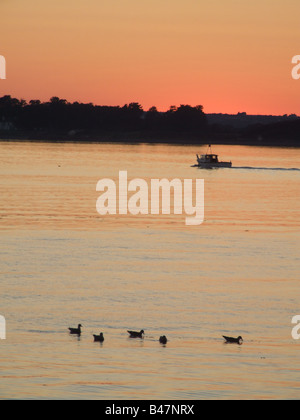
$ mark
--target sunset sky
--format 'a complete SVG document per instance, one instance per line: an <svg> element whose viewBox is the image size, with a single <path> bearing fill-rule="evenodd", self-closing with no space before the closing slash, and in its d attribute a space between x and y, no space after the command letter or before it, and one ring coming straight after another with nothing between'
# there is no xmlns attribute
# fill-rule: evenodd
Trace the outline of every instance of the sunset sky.
<svg viewBox="0 0 300 420"><path fill-rule="evenodd" d="M246 112L250 114L300 114L300 80L294 80L291 76L293 56L300 54L300 0L69 0L0 0L0 55L5 56L7 64L7 80L0 80L0 96L8 94L18 98L47 100L54 95L71 101L92 102L99 105L123 105L130 102L139 102L145 110L154 105L161 111L168 109L170 105L203 105L206 113L218 112L229 113Z"/></svg>

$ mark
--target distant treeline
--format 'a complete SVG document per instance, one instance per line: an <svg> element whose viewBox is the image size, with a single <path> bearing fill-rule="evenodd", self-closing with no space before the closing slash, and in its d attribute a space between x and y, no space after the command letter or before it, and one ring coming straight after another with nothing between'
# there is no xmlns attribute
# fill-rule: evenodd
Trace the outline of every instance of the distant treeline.
<svg viewBox="0 0 300 420"><path fill-rule="evenodd" d="M207 121L201 105L193 107L188 105L182 105L179 107L171 106L167 112L163 113L159 112L154 106L145 112L140 104L135 102L121 106L98 106L91 103L86 104L77 102L71 103L57 97L52 97L49 102L42 102L38 100L32 100L28 103L25 101L5 96L0 99L0 120L4 119L13 123L18 129L31 130L48 129L53 130L79 130L86 129L107 131L108 130L123 130L127 131L152 130L183 131L200 131L207 126Z"/></svg>
<svg viewBox="0 0 300 420"><path fill-rule="evenodd" d="M146 111L139 103L133 102L122 106L101 106L90 103L69 102L54 96L47 103L36 100L26 101L22 99L16 99L8 95L0 98L0 138L5 139L14 138L34 140L107 141L141 141L156 142L163 141L185 143L205 143L209 142L231 144L248 144L287 145L300 146L300 118L296 118L291 121L284 121L272 124L257 124L241 128L220 124L209 124L202 105L194 106L187 105L171 106L167 112L159 112L155 106Z"/></svg>

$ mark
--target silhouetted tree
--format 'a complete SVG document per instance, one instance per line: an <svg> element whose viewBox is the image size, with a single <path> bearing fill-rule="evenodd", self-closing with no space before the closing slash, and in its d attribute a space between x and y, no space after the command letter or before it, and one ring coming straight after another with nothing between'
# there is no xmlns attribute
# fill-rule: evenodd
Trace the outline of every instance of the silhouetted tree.
<svg viewBox="0 0 300 420"><path fill-rule="evenodd" d="M39 100L30 100L29 103L31 106L40 106L41 105L41 101Z"/></svg>
<svg viewBox="0 0 300 420"><path fill-rule="evenodd" d="M199 105L195 107L188 105L180 105L180 107L172 106L170 108L166 113L166 124L168 129L173 131L180 132L190 132L199 130L199 131L206 127L207 123L205 115L203 111L203 106Z"/></svg>

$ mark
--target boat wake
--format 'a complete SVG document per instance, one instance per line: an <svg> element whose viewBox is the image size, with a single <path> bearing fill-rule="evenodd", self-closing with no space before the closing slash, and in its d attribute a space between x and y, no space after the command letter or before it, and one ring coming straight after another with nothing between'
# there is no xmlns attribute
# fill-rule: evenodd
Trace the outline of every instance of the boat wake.
<svg viewBox="0 0 300 420"><path fill-rule="evenodd" d="M300 168L277 168L259 167L254 167L244 166L238 167L232 166L231 170L232 169L238 169L255 170L260 170L277 171L300 171Z"/></svg>
<svg viewBox="0 0 300 420"><path fill-rule="evenodd" d="M238 169L253 170L257 170L276 171L300 171L300 168L278 168L262 167L258 167L242 166L238 167L232 166L232 167L228 169ZM196 164L195 165L191 165L191 167L196 167L200 169L219 169L218 167L210 168L204 168ZM225 168L220 168L223 169Z"/></svg>

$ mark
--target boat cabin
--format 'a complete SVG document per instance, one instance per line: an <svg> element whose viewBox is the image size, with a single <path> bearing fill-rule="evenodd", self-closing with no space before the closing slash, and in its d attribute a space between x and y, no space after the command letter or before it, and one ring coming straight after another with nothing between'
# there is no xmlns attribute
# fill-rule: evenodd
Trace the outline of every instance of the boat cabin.
<svg viewBox="0 0 300 420"><path fill-rule="evenodd" d="M218 163L218 155L212 154L204 154L206 155L201 155L201 161L209 163Z"/></svg>

